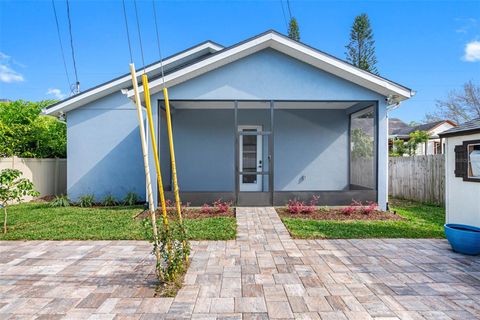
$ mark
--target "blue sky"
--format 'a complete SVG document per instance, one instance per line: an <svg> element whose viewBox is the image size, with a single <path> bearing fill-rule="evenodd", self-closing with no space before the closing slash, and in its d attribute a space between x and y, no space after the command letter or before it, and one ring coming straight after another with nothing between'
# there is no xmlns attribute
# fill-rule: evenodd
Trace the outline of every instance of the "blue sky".
<svg viewBox="0 0 480 320"><path fill-rule="evenodd" d="M436 99L444 99L450 89L459 89L469 79L480 84L480 1L290 1L292 14L299 20L302 42L344 59L350 27L355 16L364 12L370 16L376 42L379 74L418 91L417 95L392 114L406 121L422 120L425 114L434 109ZM62 61L51 1L0 0L0 98L35 100L59 97L70 94ZM156 1L160 13L158 21L164 56L169 55L209 39L228 46L269 29L285 32L286 28L280 0L262 1ZM129 55L127 46L121 1L70 0L73 34L78 73L83 90L128 72ZM138 0L146 64L158 59L150 0ZM68 34L65 0L57 0L56 4L70 78L74 79ZM141 61L132 1L126 0L134 50L134 59L138 67Z"/></svg>

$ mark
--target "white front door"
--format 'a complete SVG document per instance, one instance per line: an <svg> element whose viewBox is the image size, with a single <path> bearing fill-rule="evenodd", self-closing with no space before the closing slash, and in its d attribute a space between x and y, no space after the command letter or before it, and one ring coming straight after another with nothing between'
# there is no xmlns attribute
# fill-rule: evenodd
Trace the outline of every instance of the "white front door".
<svg viewBox="0 0 480 320"><path fill-rule="evenodd" d="M262 135L240 135L239 140L239 167L241 172L258 172L263 171L263 169ZM244 174L239 176L240 182L240 191L262 191L262 186L263 176L255 174ZM262 131L262 126L239 126L238 128L239 132L258 132Z"/></svg>

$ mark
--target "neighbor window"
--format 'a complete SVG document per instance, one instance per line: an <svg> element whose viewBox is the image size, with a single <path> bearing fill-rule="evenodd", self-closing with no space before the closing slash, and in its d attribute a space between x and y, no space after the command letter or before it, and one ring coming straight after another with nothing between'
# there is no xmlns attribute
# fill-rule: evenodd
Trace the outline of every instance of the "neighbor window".
<svg viewBox="0 0 480 320"><path fill-rule="evenodd" d="M467 146L468 160L468 177L471 178L479 179L480 177L480 143L476 144L468 144Z"/></svg>
<svg viewBox="0 0 480 320"><path fill-rule="evenodd" d="M454 173L456 177L461 177L465 181L480 182L480 140L471 140L469 141L464 141L462 145L458 145L454 147L455 157L455 168Z"/></svg>

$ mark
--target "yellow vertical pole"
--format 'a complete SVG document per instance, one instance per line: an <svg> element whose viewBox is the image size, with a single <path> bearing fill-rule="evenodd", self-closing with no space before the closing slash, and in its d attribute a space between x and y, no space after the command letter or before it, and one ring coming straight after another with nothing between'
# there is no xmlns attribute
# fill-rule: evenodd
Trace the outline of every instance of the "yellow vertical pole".
<svg viewBox="0 0 480 320"><path fill-rule="evenodd" d="M171 166L172 174L174 189L174 193L178 217L181 228L183 229L183 221L181 211L181 204L180 200L178 184L176 166L174 150L173 137L172 128L170 107L169 103L168 90L164 86L163 91L165 103L166 115L168 136L169 140L169 145L171 161ZM183 239L182 246L183 244L184 253L186 250L186 239ZM185 254L185 259L188 264L188 256Z"/></svg>
<svg viewBox="0 0 480 320"><path fill-rule="evenodd" d="M166 204L161 171L156 140L154 126L153 122L151 102L149 89L148 82L148 78L146 74L142 74L142 83L144 91L144 95L150 134L155 163L160 200L162 209L163 223L165 227L167 232L168 232L169 227Z"/></svg>
<svg viewBox="0 0 480 320"><path fill-rule="evenodd" d="M156 222L154 203L152 191L151 181L149 168L148 157L148 147L146 141L146 139L143 122L143 117L141 104L135 68L133 63L130 64L130 69L135 98L137 112L139 124L139 128L141 140L141 145L142 149L144 166L147 188L147 194L149 205L149 209L152 222L152 229L155 247L154 251L157 261L157 265L161 263L160 248L159 249L158 232ZM158 273L158 267L157 270Z"/></svg>

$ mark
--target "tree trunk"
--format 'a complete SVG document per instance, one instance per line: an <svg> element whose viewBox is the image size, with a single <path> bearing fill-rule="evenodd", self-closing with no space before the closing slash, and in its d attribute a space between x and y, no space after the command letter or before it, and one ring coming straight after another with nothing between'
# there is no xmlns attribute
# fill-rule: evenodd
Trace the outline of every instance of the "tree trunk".
<svg viewBox="0 0 480 320"><path fill-rule="evenodd" d="M4 208L4 234L8 233L7 232L7 206L5 203Z"/></svg>

